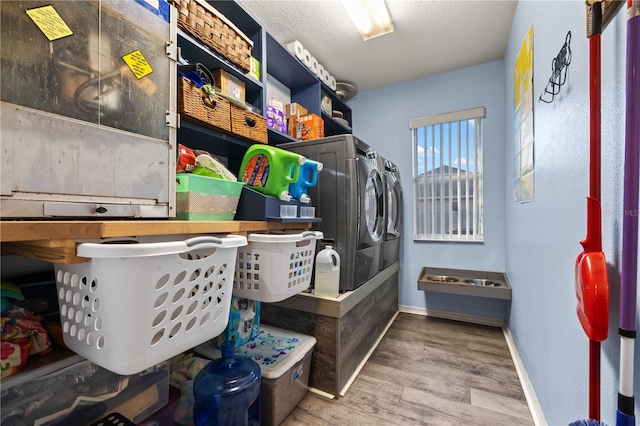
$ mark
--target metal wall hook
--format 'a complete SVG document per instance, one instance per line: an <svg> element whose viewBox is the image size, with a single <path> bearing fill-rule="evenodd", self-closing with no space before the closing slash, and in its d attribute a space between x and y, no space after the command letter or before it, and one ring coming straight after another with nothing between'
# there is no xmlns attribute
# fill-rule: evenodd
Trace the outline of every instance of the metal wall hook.
<svg viewBox="0 0 640 426"><path fill-rule="evenodd" d="M555 96L560 93L560 87L565 84L568 71L568 67L570 64L572 55L570 47L571 31L568 32L565 38L565 42L558 54L552 61L551 68L553 70L543 94L539 96L539 101L547 103L553 102ZM546 94L551 95L550 101L544 98Z"/></svg>

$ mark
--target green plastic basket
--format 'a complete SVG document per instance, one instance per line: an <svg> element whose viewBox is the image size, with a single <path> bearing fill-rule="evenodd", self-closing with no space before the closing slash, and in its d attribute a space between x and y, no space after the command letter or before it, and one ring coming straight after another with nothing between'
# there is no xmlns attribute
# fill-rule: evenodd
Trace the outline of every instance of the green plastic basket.
<svg viewBox="0 0 640 426"><path fill-rule="evenodd" d="M176 219L185 220L201 220L222 221L233 220L235 215L243 185L243 183L198 175L188 174L176 174Z"/></svg>

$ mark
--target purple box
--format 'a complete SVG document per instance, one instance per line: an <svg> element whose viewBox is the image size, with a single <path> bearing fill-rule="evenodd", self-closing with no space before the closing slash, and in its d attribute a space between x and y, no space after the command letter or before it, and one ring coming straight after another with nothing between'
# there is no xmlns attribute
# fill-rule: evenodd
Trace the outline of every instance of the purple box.
<svg viewBox="0 0 640 426"><path fill-rule="evenodd" d="M278 131L282 133L287 134L287 122L285 113L281 110L274 107L270 105L267 105L267 110L265 115L267 123L267 127Z"/></svg>

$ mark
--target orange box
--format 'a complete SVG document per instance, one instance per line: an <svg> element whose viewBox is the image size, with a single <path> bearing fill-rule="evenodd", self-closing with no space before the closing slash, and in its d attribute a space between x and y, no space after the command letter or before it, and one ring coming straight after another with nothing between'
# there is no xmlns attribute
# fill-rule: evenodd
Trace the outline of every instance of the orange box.
<svg viewBox="0 0 640 426"><path fill-rule="evenodd" d="M298 118L294 117L289 118L288 123L288 133L291 137L302 140L308 140L322 138L324 137L324 122L322 118L315 114L308 114L302 115Z"/></svg>

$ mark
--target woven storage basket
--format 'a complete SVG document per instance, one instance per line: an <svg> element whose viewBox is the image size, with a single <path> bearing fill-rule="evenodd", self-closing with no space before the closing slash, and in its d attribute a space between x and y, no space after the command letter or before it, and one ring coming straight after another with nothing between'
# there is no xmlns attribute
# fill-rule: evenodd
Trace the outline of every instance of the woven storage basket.
<svg viewBox="0 0 640 426"><path fill-rule="evenodd" d="M236 135L243 137L252 141L267 144L268 140L266 118L258 114L231 105L231 132Z"/></svg>
<svg viewBox="0 0 640 426"><path fill-rule="evenodd" d="M189 121L209 128L220 129L227 132L231 132L230 102L216 94L211 106L205 105L205 97L209 97L202 89L197 87L193 82L184 77L180 77L178 81L178 112L185 121Z"/></svg>
<svg viewBox="0 0 640 426"><path fill-rule="evenodd" d="M170 0L177 9L178 13L178 26L184 30L237 66L245 72L250 72L250 59L253 42L232 23L205 0Z"/></svg>

